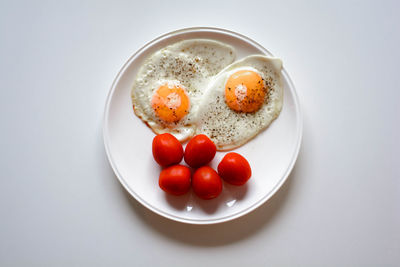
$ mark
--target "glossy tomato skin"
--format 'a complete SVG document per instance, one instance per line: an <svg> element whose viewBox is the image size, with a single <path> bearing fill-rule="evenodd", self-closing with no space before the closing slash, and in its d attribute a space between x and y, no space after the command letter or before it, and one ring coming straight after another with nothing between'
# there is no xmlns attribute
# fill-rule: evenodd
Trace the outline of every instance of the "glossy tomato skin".
<svg viewBox="0 0 400 267"><path fill-rule="evenodd" d="M244 157L237 153L233 152L226 154L219 164L218 167L218 174L227 182L234 185L242 185L246 183L250 178L252 173L250 165Z"/></svg>
<svg viewBox="0 0 400 267"><path fill-rule="evenodd" d="M183 148L180 142L172 135L168 133L163 133L165 134L160 134L154 137L152 144L152 150L153 156L155 160L160 166L164 167L180 163L183 157Z"/></svg>
<svg viewBox="0 0 400 267"><path fill-rule="evenodd" d="M222 190L222 181L220 177L217 172L208 166L203 166L195 171L194 175L193 173L192 184L193 190L197 196L201 198L206 200L215 198L219 196Z"/></svg>
<svg viewBox="0 0 400 267"><path fill-rule="evenodd" d="M190 140L185 148L184 159L187 164L193 168L197 168L205 165L209 163L214 157L216 153L216 147L214 143L204 134L199 134L201 135L197 135Z"/></svg>
<svg viewBox="0 0 400 267"><path fill-rule="evenodd" d="M159 178L159 185L162 190L170 194L179 196L184 194L188 192L190 188L191 184L191 173L189 168L185 166L181 165L173 165L161 171Z"/></svg>

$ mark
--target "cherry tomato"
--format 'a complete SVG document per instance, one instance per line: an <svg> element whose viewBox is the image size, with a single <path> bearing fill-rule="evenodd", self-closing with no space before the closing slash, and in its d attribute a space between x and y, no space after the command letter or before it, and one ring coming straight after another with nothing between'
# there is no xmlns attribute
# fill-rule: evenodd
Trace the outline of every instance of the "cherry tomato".
<svg viewBox="0 0 400 267"><path fill-rule="evenodd" d="M177 195L182 195L188 192L190 188L191 182L191 173L189 168L185 166L181 165L173 165L161 171L159 178L159 185L161 189L170 194Z"/></svg>
<svg viewBox="0 0 400 267"><path fill-rule="evenodd" d="M251 176L251 170L250 166L248 162L244 157L237 153L233 152L226 154L218 166L218 174L227 182L234 185L243 185L248 181Z"/></svg>
<svg viewBox="0 0 400 267"><path fill-rule="evenodd" d="M163 167L164 167L179 163L183 157L183 149L181 143L172 135L168 133L166 133L155 136L152 143L152 150L153 156L156 162Z"/></svg>
<svg viewBox="0 0 400 267"><path fill-rule="evenodd" d="M220 177L215 170L207 166L203 166L195 171L193 176L192 181L193 190L198 197L208 200L209 199L216 198L221 193L222 189L222 181Z"/></svg>
<svg viewBox="0 0 400 267"><path fill-rule="evenodd" d="M185 162L190 166L194 168L200 167L210 162L214 157L216 153L216 146L206 135L200 134L192 138L188 143L185 149L184 158Z"/></svg>

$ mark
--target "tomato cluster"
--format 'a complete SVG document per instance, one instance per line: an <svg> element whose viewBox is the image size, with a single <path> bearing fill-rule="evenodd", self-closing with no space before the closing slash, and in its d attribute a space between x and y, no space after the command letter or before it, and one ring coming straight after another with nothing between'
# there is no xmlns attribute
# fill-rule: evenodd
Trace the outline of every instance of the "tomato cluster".
<svg viewBox="0 0 400 267"><path fill-rule="evenodd" d="M216 145L205 135L201 134L194 137L189 141L184 151L180 142L172 135L168 133L164 133L156 136L153 140L152 147L153 156L155 160L160 166L165 167L161 172L159 178L159 185L161 189L170 194L177 195L183 195L189 191L191 184L196 195L203 199L213 199L220 195L222 191L222 182L221 178L227 182L234 185L242 185L246 183L251 176L251 169L247 160L239 154L233 152L226 154L217 167L218 173L213 169L206 165L213 160L216 153ZM179 164L182 159L191 167L195 170L192 176L191 171L188 167Z"/></svg>

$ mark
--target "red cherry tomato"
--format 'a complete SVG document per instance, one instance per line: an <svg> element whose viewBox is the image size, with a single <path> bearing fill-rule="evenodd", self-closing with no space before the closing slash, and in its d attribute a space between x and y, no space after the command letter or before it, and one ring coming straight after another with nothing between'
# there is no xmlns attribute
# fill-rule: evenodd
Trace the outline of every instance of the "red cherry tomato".
<svg viewBox="0 0 400 267"><path fill-rule="evenodd" d="M159 178L159 185L161 189L170 194L177 195L182 195L188 192L190 188L191 182L191 173L189 168L185 166L181 165L173 165L161 171Z"/></svg>
<svg viewBox="0 0 400 267"><path fill-rule="evenodd" d="M221 193L222 189L222 181L220 177L215 170L207 166L203 166L195 171L193 176L192 181L193 190L198 197L208 200L209 199L216 198Z"/></svg>
<svg viewBox="0 0 400 267"><path fill-rule="evenodd" d="M218 166L218 174L227 182L234 185L243 185L248 181L251 176L251 170L250 166L248 162L244 157L237 153L233 152L226 154Z"/></svg>
<svg viewBox="0 0 400 267"><path fill-rule="evenodd" d="M216 146L206 135L200 134L192 138L188 143L185 149L184 158L185 162L190 166L194 168L197 168L207 164L213 159L216 153Z"/></svg>
<svg viewBox="0 0 400 267"><path fill-rule="evenodd" d="M183 149L181 143L172 135L168 133L164 133L156 136L153 140L152 145L152 150L153 156L156 162L163 167L169 166L174 164L178 164L182 160L183 156Z"/></svg>

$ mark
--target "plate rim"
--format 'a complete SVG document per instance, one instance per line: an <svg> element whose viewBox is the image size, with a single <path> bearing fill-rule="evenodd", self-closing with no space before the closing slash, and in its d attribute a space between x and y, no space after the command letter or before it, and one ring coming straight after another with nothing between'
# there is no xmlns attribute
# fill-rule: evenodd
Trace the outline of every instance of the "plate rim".
<svg viewBox="0 0 400 267"><path fill-rule="evenodd" d="M234 214L220 218L208 220L197 220L182 218L162 211L151 205L145 201L135 192L128 186L117 168L110 151L108 135L107 134L107 116L109 113L110 103L118 83L121 77L133 59L144 51L153 44L167 37L179 34L201 31L209 31L226 34L243 39L247 42L256 47L267 54L273 55L270 51L265 48L255 41L244 35L225 29L214 27L190 27L180 29L163 34L146 43L130 56L123 65L115 77L110 88L106 99L104 112L103 115L103 140L108 160L117 178L127 192L141 204L148 209L161 216L177 222L199 225L205 225L221 223L233 220L243 216L253 211L269 200L281 187L287 179L293 168L297 160L301 146L303 131L303 116L298 96L293 82L284 67L282 69L282 73L292 91L295 109L298 116L297 127L297 137L295 150L292 156L290 163L286 169L279 182L275 184L271 191L258 201L247 208Z"/></svg>

